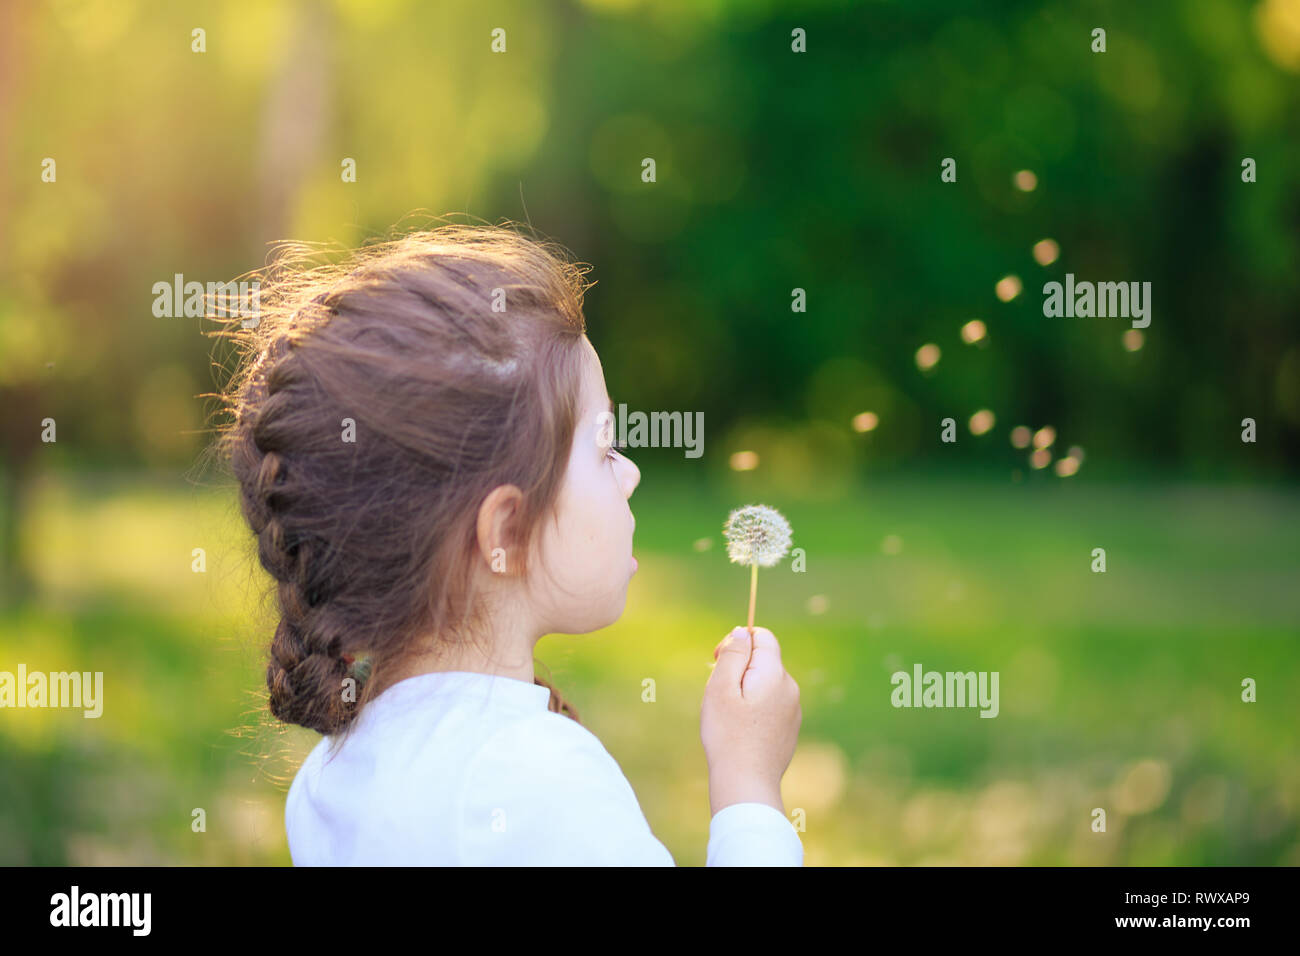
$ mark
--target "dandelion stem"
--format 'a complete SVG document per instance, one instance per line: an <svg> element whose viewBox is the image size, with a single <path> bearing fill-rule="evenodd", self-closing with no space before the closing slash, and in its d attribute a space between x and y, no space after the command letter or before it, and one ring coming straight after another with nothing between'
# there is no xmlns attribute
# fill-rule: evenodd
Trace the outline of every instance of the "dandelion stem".
<svg viewBox="0 0 1300 956"><path fill-rule="evenodd" d="M756 561L752 566L751 585L751 591L748 614L748 631L752 640L754 630L754 623L758 577L758 565Z"/></svg>

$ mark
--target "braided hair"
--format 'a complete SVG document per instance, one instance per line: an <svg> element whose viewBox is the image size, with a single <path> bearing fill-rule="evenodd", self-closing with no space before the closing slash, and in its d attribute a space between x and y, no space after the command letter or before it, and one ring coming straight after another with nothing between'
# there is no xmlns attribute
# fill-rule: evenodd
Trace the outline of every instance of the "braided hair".
<svg viewBox="0 0 1300 956"><path fill-rule="evenodd" d="M501 227L452 225L366 246L337 263L321 262L319 252L300 243L286 246L261 287L258 323L231 330L245 358L226 396L232 423L223 433L222 445L239 485L242 513L255 536L260 564L274 579L280 619L271 641L266 673L270 712L280 720L333 736L351 727L364 703L390 684L405 662L426 651L415 639L431 633L447 640L472 633L484 617L474 589L474 528L478 503L498 484L513 483L526 493L519 543L524 546L558 494L576 416L585 269L567 259L562 249ZM533 678L551 691L550 709L579 721L578 713L547 680ZM492 308L504 290L508 310Z"/></svg>

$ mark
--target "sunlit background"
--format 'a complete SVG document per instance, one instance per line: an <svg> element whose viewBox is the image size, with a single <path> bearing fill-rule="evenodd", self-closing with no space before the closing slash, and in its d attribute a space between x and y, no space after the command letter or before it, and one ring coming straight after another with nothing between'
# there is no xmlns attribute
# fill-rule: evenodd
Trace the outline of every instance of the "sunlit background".
<svg viewBox="0 0 1300 956"><path fill-rule="evenodd" d="M54 709L0 709L0 864L286 863L284 788L317 735L270 722L262 683L273 609L228 477L202 463L227 369L210 320L153 315L154 282L229 280L262 265L277 238L357 244L418 212L528 223L594 266L586 313L614 400L633 410L704 412L704 456L669 448L631 449L644 477L635 499L639 568L622 621L596 636L545 638L538 657L628 775L653 829L681 864L703 864L709 817L698 708L714 645L747 612L749 571L727 563L720 527L731 507L759 501L782 509L808 564L761 571L758 608L802 690L803 732L783 787L787 810L804 810L807 864L1300 864L1300 655L1300 0L1089 5L1028 0L981 12L966 4L725 0L426 3L413 0L175 4L63 1L0 7L0 671L104 671L104 716ZM918 663L928 670L999 671L1001 711L893 709L890 674ZM1152 283L1152 321L1044 317L1042 285L1075 279ZM1245 677L1258 681L1258 702L1240 700ZM1107 832L1092 832L1094 807L1107 809ZM1107 549L1107 573L1091 572L1096 547ZM956 182L939 179L944 158L956 159Z"/></svg>

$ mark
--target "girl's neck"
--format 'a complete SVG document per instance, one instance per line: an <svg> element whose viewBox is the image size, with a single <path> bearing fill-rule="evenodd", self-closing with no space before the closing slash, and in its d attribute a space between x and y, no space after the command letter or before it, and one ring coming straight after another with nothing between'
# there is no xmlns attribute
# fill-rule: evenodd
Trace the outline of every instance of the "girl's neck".
<svg viewBox="0 0 1300 956"><path fill-rule="evenodd" d="M417 654L389 669L387 675L379 674L379 685L371 692L376 695L401 680L427 673L442 672L466 672L508 677L531 684L535 682L533 651L537 638L512 642L497 642L491 645L493 652L489 658L484 654L480 643L464 642L453 644L443 642L436 649Z"/></svg>

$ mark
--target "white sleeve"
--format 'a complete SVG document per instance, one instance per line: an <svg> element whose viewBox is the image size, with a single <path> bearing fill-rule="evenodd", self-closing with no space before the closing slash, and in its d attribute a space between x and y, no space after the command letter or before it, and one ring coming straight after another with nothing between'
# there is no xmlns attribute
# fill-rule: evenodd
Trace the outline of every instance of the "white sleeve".
<svg viewBox="0 0 1300 956"><path fill-rule="evenodd" d="M803 846L796 830L787 818L774 807L759 803L737 803L724 808L712 817L706 860L706 866L787 866L798 867L803 865Z"/></svg>
<svg viewBox="0 0 1300 956"><path fill-rule="evenodd" d="M621 768L592 733L567 717L549 711L515 722L494 734L475 757L467 773L460 803L459 858L464 866L675 866L669 850L655 837Z"/></svg>

